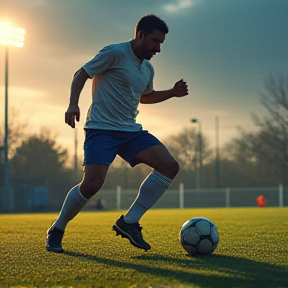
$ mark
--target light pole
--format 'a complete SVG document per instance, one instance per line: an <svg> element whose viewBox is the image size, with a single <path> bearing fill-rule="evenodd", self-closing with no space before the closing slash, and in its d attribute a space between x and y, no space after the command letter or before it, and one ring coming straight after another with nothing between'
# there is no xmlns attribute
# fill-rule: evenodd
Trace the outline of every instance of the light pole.
<svg viewBox="0 0 288 288"><path fill-rule="evenodd" d="M198 152L199 166L196 165L197 169L197 184L196 182L197 189L200 189L202 185L201 177L202 175L202 124L200 120L195 118L194 118L190 120L192 121L190 122L194 123L198 123L198 139L199 143Z"/></svg>
<svg viewBox="0 0 288 288"><path fill-rule="evenodd" d="M215 121L215 128L216 136L215 134L216 144L216 176L216 185L218 189L220 186L220 167L219 150L219 118L220 117L216 116Z"/></svg>
<svg viewBox="0 0 288 288"><path fill-rule="evenodd" d="M75 128L74 141L74 168L75 178L77 182L78 176L78 155L77 151L78 143L78 139L77 128Z"/></svg>
<svg viewBox="0 0 288 288"><path fill-rule="evenodd" d="M9 179L9 159L8 157L9 153L8 132L9 134L8 127L8 60L8 56L9 46L19 47L23 47L24 41L25 30L21 28L17 28L13 27L7 22L0 22L0 44L5 45L5 122L4 153L4 195L9 195L10 186Z"/></svg>

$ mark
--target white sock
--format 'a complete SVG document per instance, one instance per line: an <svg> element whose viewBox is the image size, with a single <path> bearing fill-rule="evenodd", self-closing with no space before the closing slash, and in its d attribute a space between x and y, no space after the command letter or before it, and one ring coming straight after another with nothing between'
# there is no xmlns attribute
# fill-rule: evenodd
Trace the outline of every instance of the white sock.
<svg viewBox="0 0 288 288"><path fill-rule="evenodd" d="M69 221L71 221L82 209L88 201L90 199L87 199L80 193L79 188L79 184L78 184L69 191L65 199L59 215L55 222L52 225L49 229L50 230L55 227L56 227L64 231Z"/></svg>
<svg viewBox="0 0 288 288"><path fill-rule="evenodd" d="M172 183L172 179L169 178L156 171L150 173L146 179L142 183L139 189L138 195L134 202L129 209L127 213L124 217L124 221L127 223L138 223L140 219L148 209L152 207L164 193Z"/></svg>

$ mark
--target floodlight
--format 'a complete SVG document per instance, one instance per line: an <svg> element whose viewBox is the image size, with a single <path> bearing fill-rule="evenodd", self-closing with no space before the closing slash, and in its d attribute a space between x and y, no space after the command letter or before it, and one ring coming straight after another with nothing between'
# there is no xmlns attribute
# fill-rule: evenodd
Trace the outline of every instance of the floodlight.
<svg viewBox="0 0 288 288"><path fill-rule="evenodd" d="M1 22L0 23L0 44L7 46L22 47L24 46L25 32L25 30L21 28L18 28L11 26L9 22L3 21Z"/></svg>

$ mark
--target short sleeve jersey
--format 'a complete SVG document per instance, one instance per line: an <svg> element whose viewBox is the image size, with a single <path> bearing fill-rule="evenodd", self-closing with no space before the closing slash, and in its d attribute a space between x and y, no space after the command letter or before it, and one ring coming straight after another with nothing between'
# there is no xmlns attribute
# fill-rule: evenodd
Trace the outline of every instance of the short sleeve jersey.
<svg viewBox="0 0 288 288"><path fill-rule="evenodd" d="M141 124L136 123L136 117L139 112L137 109L139 104L141 95L149 93L153 91L153 83L154 71L152 66L148 60L143 60L140 66L140 61L133 52L130 41L111 45L104 47L93 59L82 66L90 78L93 78L92 91L93 101L88 111L85 128L99 129L121 131L138 131L142 129Z"/></svg>

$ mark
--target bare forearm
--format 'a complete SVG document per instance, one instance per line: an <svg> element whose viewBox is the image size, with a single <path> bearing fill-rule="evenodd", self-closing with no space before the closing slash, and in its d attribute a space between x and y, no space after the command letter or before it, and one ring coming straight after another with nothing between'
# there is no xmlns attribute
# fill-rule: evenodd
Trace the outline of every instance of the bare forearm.
<svg viewBox="0 0 288 288"><path fill-rule="evenodd" d="M75 120L79 122L80 118L80 110L78 105L80 94L84 86L86 81L89 77L87 73L86 73L84 69L80 68L74 75L74 77L71 85L71 89L70 102L67 110L65 114L65 123L66 123L73 128L75 128Z"/></svg>
<svg viewBox="0 0 288 288"><path fill-rule="evenodd" d="M75 73L71 86L70 102L69 105L78 105L80 94L85 84L88 77L88 76L84 69L81 68Z"/></svg>
<svg viewBox="0 0 288 288"><path fill-rule="evenodd" d="M173 97L182 97L188 95L188 87L186 83L182 79L175 83L173 88L168 90L162 91L154 91L148 94L141 95L140 102L140 103L147 104L159 103Z"/></svg>
<svg viewBox="0 0 288 288"><path fill-rule="evenodd" d="M142 95L140 99L140 103L145 104L149 104L158 103L166 100L175 96L177 95L173 89L168 89L170 90L158 91L154 91L148 94L146 94Z"/></svg>

